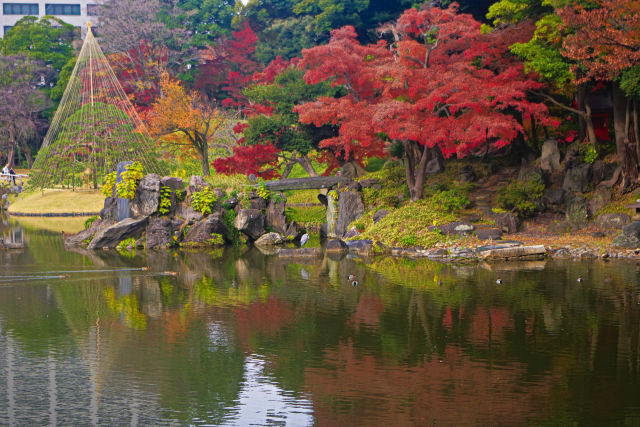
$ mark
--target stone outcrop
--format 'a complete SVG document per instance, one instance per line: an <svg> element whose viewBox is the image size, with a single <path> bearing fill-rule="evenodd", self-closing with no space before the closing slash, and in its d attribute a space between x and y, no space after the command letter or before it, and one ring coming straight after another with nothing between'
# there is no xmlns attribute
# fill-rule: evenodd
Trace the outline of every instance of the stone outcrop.
<svg viewBox="0 0 640 427"><path fill-rule="evenodd" d="M266 226L271 229L278 233L285 234L287 231L287 226L285 213L286 201L281 195L279 201L274 201L273 197L270 199L266 209Z"/></svg>
<svg viewBox="0 0 640 427"><path fill-rule="evenodd" d="M548 139L543 143L541 156L540 161L540 168L544 171L552 173L553 172L560 170L560 152L558 148L558 144L557 140L553 139Z"/></svg>
<svg viewBox="0 0 640 427"><path fill-rule="evenodd" d="M192 247L203 246L211 246L222 245L225 241L229 241L229 230L220 213L213 213L204 218L189 228L181 243L182 246L188 246ZM213 235L218 235L222 238L222 242L218 236L218 239Z"/></svg>
<svg viewBox="0 0 640 427"><path fill-rule="evenodd" d="M548 253L543 245L536 245L534 246L526 246L498 247L477 251L480 258L485 259L504 259L530 257L544 257Z"/></svg>
<svg viewBox="0 0 640 427"><path fill-rule="evenodd" d="M565 191L585 193L591 183L592 169L590 164L580 164L566 171L562 187Z"/></svg>
<svg viewBox="0 0 640 427"><path fill-rule="evenodd" d="M640 248L640 221L636 221L623 227L622 232L619 236L615 238L613 242L613 246L617 247L626 248Z"/></svg>
<svg viewBox="0 0 640 427"><path fill-rule="evenodd" d="M83 244L87 240L92 238L96 233L96 232L102 228L106 228L114 223L114 221L110 219L105 219L99 218L94 220L88 228L74 235L66 236L64 242L66 246L70 247L77 246Z"/></svg>
<svg viewBox="0 0 640 427"><path fill-rule="evenodd" d="M179 228L183 221L177 219L171 220L165 217L151 217L145 231L146 237L145 247L149 249L166 248L174 244L174 233Z"/></svg>
<svg viewBox="0 0 640 427"><path fill-rule="evenodd" d="M149 218L147 217L137 219L133 218L128 218L102 229L97 232L89 244L88 249L102 249L107 248L111 249L116 247L119 242L128 238L136 238L140 236L144 230L148 222Z"/></svg>
<svg viewBox="0 0 640 427"><path fill-rule="evenodd" d="M134 199L131 201L130 206L131 212L134 217L148 216L157 212L159 207L161 181L161 177L156 174L148 174L141 179L137 187Z"/></svg>
<svg viewBox="0 0 640 427"><path fill-rule="evenodd" d="M602 214L597 217L595 221L596 225L600 227L609 229L611 228L616 229L620 229L625 226L631 223L631 219L628 214L620 213L612 213L610 214Z"/></svg>
<svg viewBox="0 0 640 427"><path fill-rule="evenodd" d="M335 193L329 197L327 209L327 236L331 238L342 238L347 231L350 223L360 218L365 213L365 208L362 193L358 191L350 190Z"/></svg>
<svg viewBox="0 0 640 427"><path fill-rule="evenodd" d="M257 240L261 235L265 233L265 217L261 210L254 209L240 209L234 221L234 227L240 231L253 241Z"/></svg>
<svg viewBox="0 0 640 427"><path fill-rule="evenodd" d="M285 238L281 234L274 232L270 232L263 235L257 239L254 243L257 246L274 246L282 244L285 242Z"/></svg>

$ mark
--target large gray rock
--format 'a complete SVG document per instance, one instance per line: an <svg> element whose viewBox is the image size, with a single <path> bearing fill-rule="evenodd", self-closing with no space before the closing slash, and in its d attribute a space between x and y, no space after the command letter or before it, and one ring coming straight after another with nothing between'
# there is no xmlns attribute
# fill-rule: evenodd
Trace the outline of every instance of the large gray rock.
<svg viewBox="0 0 640 427"><path fill-rule="evenodd" d="M348 247L346 243L343 241L339 239L335 239L329 241L326 246L326 251L329 252L344 252L348 251Z"/></svg>
<svg viewBox="0 0 640 427"><path fill-rule="evenodd" d="M592 181L595 187L602 182L608 180L612 178L614 173L617 166L616 162L610 163L606 163L601 160L596 160L592 165Z"/></svg>
<svg viewBox="0 0 640 427"><path fill-rule="evenodd" d="M386 209L379 209L379 210L375 212L373 216L373 220L374 224L375 224L383 218L387 216L389 213L390 212Z"/></svg>
<svg viewBox="0 0 640 427"><path fill-rule="evenodd" d="M222 214L216 212L201 220L189 228L181 244L184 246L196 247L211 246L221 244L218 240L214 238L214 234L220 235L224 241L229 241L229 231L226 224L223 219Z"/></svg>
<svg viewBox="0 0 640 427"><path fill-rule="evenodd" d="M210 186L209 185L204 179L202 176L193 175L190 179L189 185L187 191L187 195L190 195L196 192L201 191L205 188Z"/></svg>
<svg viewBox="0 0 640 427"><path fill-rule="evenodd" d="M330 201L327 211L328 237L335 238L342 238L348 229L350 223L360 218L365 213L365 208L362 193L355 191L344 191L339 193L338 202ZM332 216L333 224L329 219L330 214Z"/></svg>
<svg viewBox="0 0 640 427"><path fill-rule="evenodd" d="M465 235L469 234L473 232L475 228L472 224L464 222L456 221L458 222L453 222L441 225L437 227L440 232L447 235ZM428 229L433 229L436 227L431 227Z"/></svg>
<svg viewBox="0 0 640 427"><path fill-rule="evenodd" d="M572 197L567 200L566 205L566 211L565 215L568 225L574 229L578 229L584 227L588 223L589 217L589 213L587 201L584 197Z"/></svg>
<svg viewBox="0 0 640 427"><path fill-rule="evenodd" d="M588 188L591 181L592 167L588 164L579 164L566 171L563 183L563 189L566 191L584 193Z"/></svg>
<svg viewBox="0 0 640 427"><path fill-rule="evenodd" d="M542 152L540 160L540 167L543 171L550 172L554 172L560 169L560 152L558 148L558 144L557 140L553 139L547 139L543 144L542 148Z"/></svg>
<svg viewBox="0 0 640 427"><path fill-rule="evenodd" d="M440 158L440 156L436 156L436 157L429 161L428 161L425 169L425 173L428 175L433 175L438 174L444 171L445 169L444 163L443 159Z"/></svg>
<svg viewBox="0 0 640 427"><path fill-rule="evenodd" d="M140 217L152 215L158 211L159 205L161 181L161 177L156 174L148 174L141 179L138 185L134 199L130 204L130 208L133 216L138 218Z"/></svg>
<svg viewBox="0 0 640 427"><path fill-rule="evenodd" d="M180 203L177 208L175 215L189 223L194 223L203 219L203 214L194 210L191 206L186 203Z"/></svg>
<svg viewBox="0 0 640 427"><path fill-rule="evenodd" d="M257 246L273 246L283 244L285 241L284 237L280 234L275 232L271 232L263 235L258 238L254 243Z"/></svg>
<svg viewBox="0 0 640 427"><path fill-rule="evenodd" d="M260 210L254 209L240 209L238 212L234 221L234 227L246 235L251 240L257 240L261 235L265 233L265 220L264 215Z"/></svg>
<svg viewBox="0 0 640 427"><path fill-rule="evenodd" d="M83 230L76 234L66 237L64 241L65 246L70 247L79 246L83 244L86 240L91 238L101 229L113 225L114 221L112 220L105 220L100 218L93 221L92 223L87 229Z"/></svg>
<svg viewBox="0 0 640 427"><path fill-rule="evenodd" d="M543 245L536 245L534 246L523 246L505 247L493 249L490 249L479 252L479 257L483 259L506 259L526 257L526 258L533 257L544 257L548 253Z"/></svg>
<svg viewBox="0 0 640 427"><path fill-rule="evenodd" d="M118 210L117 199L113 197L107 197L104 202L104 208L99 212L100 217L104 220L108 220L117 221L118 215Z"/></svg>
<svg viewBox="0 0 640 427"><path fill-rule="evenodd" d="M370 255L373 250L373 242L370 240L353 240L346 242L348 249L352 252L356 252L361 255L366 255L364 256Z"/></svg>
<svg viewBox="0 0 640 427"><path fill-rule="evenodd" d="M513 233L517 232L520 226L521 222L519 218L515 215L511 213L504 213L495 215L495 226L507 233Z"/></svg>
<svg viewBox="0 0 640 427"><path fill-rule="evenodd" d="M147 249L164 248L171 247L174 243L174 233L182 223L181 219L172 221L164 217L151 217L146 228L146 240L145 245Z"/></svg>
<svg viewBox="0 0 640 427"><path fill-rule="evenodd" d="M626 225L631 224L631 219L628 214L620 213L612 213L610 214L602 214L597 217L595 222L599 227L606 228L611 228L620 229Z"/></svg>
<svg viewBox="0 0 640 427"><path fill-rule="evenodd" d="M612 194L611 189L604 186L599 186L595 191L588 205L589 212L592 216L610 203L612 199Z"/></svg>
<svg viewBox="0 0 640 427"><path fill-rule="evenodd" d="M623 227L622 232L619 236L615 238L613 242L613 246L617 247L626 248L640 248L640 222L636 221L630 224Z"/></svg>
<svg viewBox="0 0 640 427"><path fill-rule="evenodd" d="M502 238L503 232L500 228L494 227L485 227L481 228L476 228L475 233L478 239L483 240L498 240Z"/></svg>
<svg viewBox="0 0 640 427"><path fill-rule="evenodd" d="M114 248L123 240L129 238L136 238L140 236L144 230L148 222L149 218L144 216L143 218L127 218L97 232L90 243L87 249L93 249Z"/></svg>
<svg viewBox="0 0 640 427"><path fill-rule="evenodd" d="M464 165L461 169L459 176L459 181L464 183L473 182L477 180L477 176L473 168L473 166L469 165Z"/></svg>
<svg viewBox="0 0 640 427"><path fill-rule="evenodd" d="M182 190L184 184L182 179L178 177L177 177L166 176L161 178L161 186L168 187L173 191L177 191Z"/></svg>
<svg viewBox="0 0 640 427"><path fill-rule="evenodd" d="M272 197L269 201L266 212L266 225L276 232L281 234L285 234L287 230L286 218L285 214L286 200L275 202Z"/></svg>
<svg viewBox="0 0 640 427"><path fill-rule="evenodd" d="M250 207L251 209L255 209L263 211L267 208L267 201L263 198L257 195L252 195L249 200Z"/></svg>
<svg viewBox="0 0 640 427"><path fill-rule="evenodd" d="M301 237L306 233L305 229L299 225L296 221L292 221L287 227L286 231L284 234L285 238L291 241L296 242L300 241Z"/></svg>

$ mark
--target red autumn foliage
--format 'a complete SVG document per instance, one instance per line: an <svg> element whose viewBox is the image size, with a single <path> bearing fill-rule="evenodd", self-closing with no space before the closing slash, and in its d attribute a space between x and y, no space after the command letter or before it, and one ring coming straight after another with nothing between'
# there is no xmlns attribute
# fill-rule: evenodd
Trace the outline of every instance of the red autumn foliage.
<svg viewBox="0 0 640 427"><path fill-rule="evenodd" d="M279 175L276 168L279 150L274 146L270 144L246 146L239 145L233 148L233 156L226 158L222 158L216 159L213 163L216 172L223 174L241 173L247 175L254 174L265 179L271 179Z"/></svg>
<svg viewBox="0 0 640 427"><path fill-rule="evenodd" d="M124 52L113 53L107 57L120 83L133 104L139 112L147 111L153 103L160 95L160 76L166 68L168 60L167 50L163 47L156 47L152 44L143 40L137 48Z"/></svg>
<svg viewBox="0 0 640 427"><path fill-rule="evenodd" d="M382 33L393 37L389 45L384 41L365 46L360 44L352 27L334 30L329 44L303 51L301 66L307 69L306 80L311 83L328 80L347 89L348 94L340 99L322 98L296 108L302 122L319 126L328 123L340 126L339 137L323 140L321 147L330 148L345 160L361 160L368 156L381 156L387 140L403 142L407 156L408 177L417 177L422 173L431 148L438 146L445 156L456 155L460 157L476 152L498 149L508 144L524 131L522 121L530 115L546 121L547 110L544 104L529 102L527 92L542 86L525 74L522 65L509 57L508 47L514 37L514 32L497 31L489 35L480 34L480 24L469 15L458 13L455 3L450 8L409 9L394 23L381 28ZM417 179L415 184L409 181L413 199L421 197L424 180Z"/></svg>
<svg viewBox="0 0 640 427"><path fill-rule="evenodd" d="M208 46L206 50L201 53L201 58L204 62L199 68L199 72L194 84L195 88L206 93L213 98L222 99L222 104L229 107L240 107L246 105L247 101L241 91L251 83L254 73L260 68L260 64L253 58L256 49L257 37L254 31L245 23L244 29L233 32L231 38L224 39L215 46Z"/></svg>

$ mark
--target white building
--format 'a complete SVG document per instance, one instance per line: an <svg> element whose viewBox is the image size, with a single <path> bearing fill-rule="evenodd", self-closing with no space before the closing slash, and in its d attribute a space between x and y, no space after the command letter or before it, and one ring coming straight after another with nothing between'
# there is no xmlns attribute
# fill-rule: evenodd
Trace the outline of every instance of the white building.
<svg viewBox="0 0 640 427"><path fill-rule="evenodd" d="M68 23L77 27L82 28L83 34L86 30L86 25L87 21L91 21L95 23L98 11L98 6L95 0L0 0L1 4L0 13L0 37L3 37L7 30L11 28L18 21L25 16L36 16L41 17L47 15L52 15Z"/></svg>

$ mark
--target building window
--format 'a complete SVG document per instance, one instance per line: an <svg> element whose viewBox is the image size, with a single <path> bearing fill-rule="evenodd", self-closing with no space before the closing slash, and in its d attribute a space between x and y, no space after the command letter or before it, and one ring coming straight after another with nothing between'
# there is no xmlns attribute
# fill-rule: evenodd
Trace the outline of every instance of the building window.
<svg viewBox="0 0 640 427"><path fill-rule="evenodd" d="M98 11L99 5L95 4L87 4L87 15L90 16L96 16L98 15Z"/></svg>
<svg viewBox="0 0 640 427"><path fill-rule="evenodd" d="M80 6L79 4L45 4L45 10L47 15L81 15Z"/></svg>
<svg viewBox="0 0 640 427"><path fill-rule="evenodd" d="M6 35L8 31L13 27L11 26L4 26L4 35Z"/></svg>
<svg viewBox="0 0 640 427"><path fill-rule="evenodd" d="M38 4L28 3L3 3L3 15L39 15L39 9Z"/></svg>

